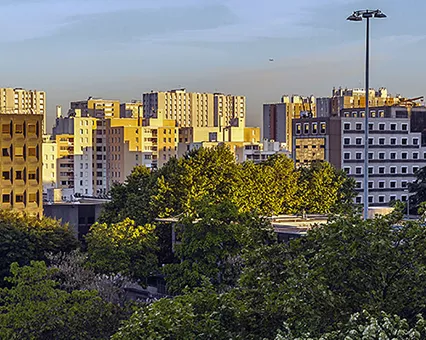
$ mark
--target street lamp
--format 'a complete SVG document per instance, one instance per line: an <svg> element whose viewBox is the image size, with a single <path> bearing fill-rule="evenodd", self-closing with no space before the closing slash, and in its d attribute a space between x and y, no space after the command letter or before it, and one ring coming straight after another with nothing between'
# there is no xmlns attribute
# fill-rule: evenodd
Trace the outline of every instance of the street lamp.
<svg viewBox="0 0 426 340"><path fill-rule="evenodd" d="M365 124L364 129L365 133L364 148L364 219L366 220L368 217L368 174L368 149L369 127L368 123L369 117L369 28L370 18L386 18L386 15L379 10L370 10L359 10L354 12L346 19L349 21L361 21L366 18L366 54L365 77L365 89L366 97L365 101L366 105L365 110Z"/></svg>

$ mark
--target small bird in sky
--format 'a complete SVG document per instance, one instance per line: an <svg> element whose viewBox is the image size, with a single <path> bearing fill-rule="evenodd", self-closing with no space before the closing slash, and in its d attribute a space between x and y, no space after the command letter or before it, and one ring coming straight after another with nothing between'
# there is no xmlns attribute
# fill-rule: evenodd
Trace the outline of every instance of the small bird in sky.
<svg viewBox="0 0 426 340"><path fill-rule="evenodd" d="M273 62L275 60L273 58L269 58L269 62Z"/></svg>

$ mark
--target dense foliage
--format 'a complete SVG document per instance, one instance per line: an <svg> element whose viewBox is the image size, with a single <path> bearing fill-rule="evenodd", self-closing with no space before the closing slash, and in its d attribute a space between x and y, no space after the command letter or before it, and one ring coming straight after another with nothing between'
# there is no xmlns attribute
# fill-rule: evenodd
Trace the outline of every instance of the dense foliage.
<svg viewBox="0 0 426 340"><path fill-rule="evenodd" d="M116 223L127 217L134 219L139 224L152 223L156 217L167 217L194 212L197 202L201 202L207 198L211 201L219 202L225 199L234 203L240 212L254 212L266 216L291 213L329 213L347 211L354 196L354 182L342 171L338 171L327 163L314 164L311 168L295 169L293 161L284 155L276 155L259 164L249 162L238 164L229 148L224 145L213 148L204 148L188 153L185 157L170 160L167 164L157 171L150 172L142 167L136 167L125 183L115 185L111 190L112 201L106 205L101 218L101 222Z"/></svg>
<svg viewBox="0 0 426 340"><path fill-rule="evenodd" d="M91 227L89 233L86 237L88 252L88 264L98 272L106 274L120 273L138 280L145 283L147 278L157 268L156 245L157 238L154 233L155 228L153 225L137 226L133 220L127 218L123 221L118 223L109 224L103 223L104 224L96 223Z"/></svg>
<svg viewBox="0 0 426 340"><path fill-rule="evenodd" d="M46 253L69 252L77 247L78 243L68 225L63 225L58 221L46 217L41 219L31 216L7 210L0 210L0 285L3 285L3 278L9 274L10 265L15 262L21 265L25 265L29 264L31 260L46 260Z"/></svg>
<svg viewBox="0 0 426 340"><path fill-rule="evenodd" d="M107 339L117 328L120 322L121 314L119 307L104 301L99 297L96 291L75 290L70 293L58 288L58 283L51 279L54 270L47 268L44 262L32 262L30 266L21 267L16 263L11 265L11 277L6 279L11 283L12 288L4 288L0 290L0 338L13 340L30 339L80 339Z"/></svg>
<svg viewBox="0 0 426 340"><path fill-rule="evenodd" d="M242 271L237 284L230 290L219 292L207 282L194 290L172 300L162 300L136 312L116 335L115 339L188 339L279 339L317 339L327 335L326 339L347 339L340 334L353 334L354 328L359 333L368 329L375 334L381 330L372 330L370 324L376 324L387 329L392 326L403 334L413 333L423 321L417 317L426 313L426 229L416 222L400 223L402 214L398 211L391 215L373 220L363 221L357 216L334 219L327 224L313 229L306 238L286 244L267 244L245 253ZM354 317L363 311L363 317ZM394 315L384 319L383 314ZM372 336L364 339L376 339Z"/></svg>

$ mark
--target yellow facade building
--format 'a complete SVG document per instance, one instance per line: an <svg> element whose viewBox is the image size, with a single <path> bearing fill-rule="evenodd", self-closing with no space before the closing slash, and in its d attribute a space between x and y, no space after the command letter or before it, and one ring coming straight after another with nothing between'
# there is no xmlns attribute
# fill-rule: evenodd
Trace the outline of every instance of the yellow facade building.
<svg viewBox="0 0 426 340"><path fill-rule="evenodd" d="M48 189L52 189L57 187L57 167L58 153L56 141L52 139L50 135L43 136L42 149L42 170L43 192L46 193Z"/></svg>
<svg viewBox="0 0 426 340"><path fill-rule="evenodd" d="M87 100L81 101L75 101L70 103L70 107L71 111L80 110L82 117L94 117L103 118L101 117L110 118L120 118L120 101L116 100L106 100L98 98L89 97Z"/></svg>
<svg viewBox="0 0 426 340"><path fill-rule="evenodd" d="M19 114L10 114L0 113L0 143L1 155L0 167L1 179L0 191L1 195L0 208L5 209L11 208L41 217L43 212L42 197L42 136L43 114L29 114L25 113Z"/></svg>

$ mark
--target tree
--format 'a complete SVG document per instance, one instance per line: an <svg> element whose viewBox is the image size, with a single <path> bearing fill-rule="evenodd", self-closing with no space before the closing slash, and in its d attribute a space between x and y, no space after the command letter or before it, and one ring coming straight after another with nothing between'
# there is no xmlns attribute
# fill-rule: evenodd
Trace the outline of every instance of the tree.
<svg viewBox="0 0 426 340"><path fill-rule="evenodd" d="M151 197L155 191L156 174L144 166L137 166L127 178L125 183L115 183L110 192L111 200L105 204L99 219L100 223L117 223L127 218L135 220L137 225L143 225L147 223L151 223L156 216L152 212L150 203Z"/></svg>
<svg viewBox="0 0 426 340"><path fill-rule="evenodd" d="M69 225L62 225L59 221L45 217L41 219L21 213L5 210L0 210L0 281L9 274L9 270L11 263L16 262L22 265L30 264L30 260L46 260L46 253L70 252L72 250L77 248L78 242L70 229Z"/></svg>
<svg viewBox="0 0 426 340"><path fill-rule="evenodd" d="M339 171L327 162L315 162L309 167L304 167L299 170L301 175L298 184L298 192L297 194L300 198L299 212L303 211L310 213L328 214L332 212L350 212L353 206L353 200L356 195L354 189L355 187L353 179L349 179L344 171Z"/></svg>
<svg viewBox="0 0 426 340"><path fill-rule="evenodd" d="M140 280L143 285L149 275L157 269L157 259L156 255L157 247L157 238L154 232L155 226L148 224L141 226L136 225L133 220L127 218L123 221L118 223L109 224L103 223L104 224L97 223L92 226L86 238L88 246L88 262L90 266L100 273L111 274L122 274L138 280Z"/></svg>
<svg viewBox="0 0 426 340"><path fill-rule="evenodd" d="M120 307L105 302L98 296L96 291L75 291L68 293L57 288L57 283L50 278L54 270L46 267L45 263L32 261L30 266L21 267L16 263L12 264L10 271L12 275L8 280L11 284L11 288L0 289L0 339L65 339L106 339L117 330L122 316Z"/></svg>
<svg viewBox="0 0 426 340"><path fill-rule="evenodd" d="M275 340L349 340L354 339L373 340L377 339L386 340L404 340L409 339L418 340L426 338L426 322L421 315L417 316L417 322L411 327L406 319L401 319L398 315L391 316L383 312L378 317L370 315L368 312L364 311L361 313L356 313L350 317L349 321L343 325L339 325L339 329L329 333L323 334L319 337L312 338L308 333L299 337L295 336L288 327L280 331Z"/></svg>
<svg viewBox="0 0 426 340"><path fill-rule="evenodd" d="M414 193L409 196L410 204L410 213L417 214L420 207L423 202L426 202L426 167L419 169L415 174L417 179L413 182L408 184L409 193Z"/></svg>
<svg viewBox="0 0 426 340"><path fill-rule="evenodd" d="M237 207L229 201L225 201L218 203L202 200L196 210L198 214L182 217L176 227L181 242L175 246L176 256L180 259L180 263L166 265L164 270L166 274L167 286L170 292L179 293L187 286L192 288L200 286L203 281L207 279L220 290L234 285L240 273L241 267L241 256L244 251L269 242L274 242L276 237L269 222L253 214L239 214Z"/></svg>

